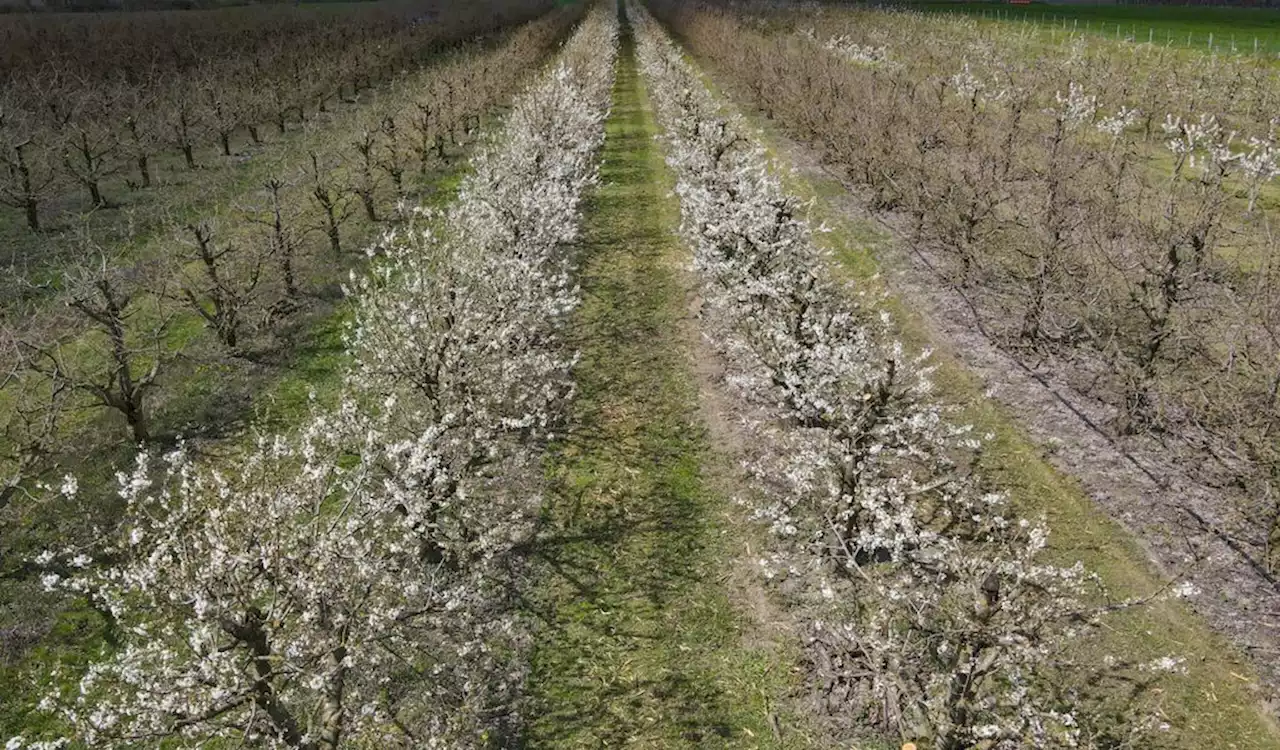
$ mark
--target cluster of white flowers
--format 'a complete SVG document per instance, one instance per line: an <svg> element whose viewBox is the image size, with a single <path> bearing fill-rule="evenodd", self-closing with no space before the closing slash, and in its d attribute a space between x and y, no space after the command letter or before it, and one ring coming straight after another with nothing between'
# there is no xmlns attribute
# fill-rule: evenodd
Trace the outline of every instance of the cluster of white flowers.
<svg viewBox="0 0 1280 750"><path fill-rule="evenodd" d="M1265 182L1280 175L1280 150L1275 141L1276 123L1272 122L1272 133L1266 138L1251 137L1249 141L1249 151L1242 156L1240 160L1242 169L1247 174L1258 178Z"/></svg>
<svg viewBox="0 0 1280 750"><path fill-rule="evenodd" d="M960 71L950 78L950 82L957 94L963 98L973 100L986 88L985 83L973 73L969 61L965 60Z"/></svg>
<svg viewBox="0 0 1280 750"><path fill-rule="evenodd" d="M1248 211L1253 212L1261 190L1265 184L1280 176L1280 148L1277 144L1277 129L1280 129L1280 117L1271 121L1269 131L1265 138L1251 137L1248 143L1250 149L1239 158L1239 166L1245 177L1248 188Z"/></svg>
<svg viewBox="0 0 1280 750"><path fill-rule="evenodd" d="M1230 148L1236 133L1225 131L1216 116L1203 114L1195 121L1185 120L1181 117L1169 114L1161 126L1164 133L1170 137L1165 146L1174 154L1176 161L1175 175L1184 164L1192 169L1199 168L1203 177L1219 178L1228 172L1241 155Z"/></svg>
<svg viewBox="0 0 1280 750"><path fill-rule="evenodd" d="M880 65L889 61L888 47L859 44L843 34L827 40L824 47L851 62L866 65Z"/></svg>
<svg viewBox="0 0 1280 750"><path fill-rule="evenodd" d="M1248 139L1245 150L1236 151L1237 132L1225 130L1216 116L1201 114L1195 122L1170 113L1162 125L1162 130L1169 138L1165 144L1175 157L1174 178L1182 176L1184 167L1198 171L1196 177L1205 185L1220 185L1228 174L1238 174L1245 183L1247 194L1247 212L1253 213L1263 187L1272 180L1280 176L1280 149L1276 144L1276 133L1280 120L1273 120L1265 137L1252 137Z"/></svg>
<svg viewBox="0 0 1280 750"><path fill-rule="evenodd" d="M830 37L823 41L819 39L813 28L807 28L797 32L799 37L807 42L817 46L850 63L871 67L881 67L899 70L903 67L891 58L889 46L870 43L863 44L844 34Z"/></svg>
<svg viewBox="0 0 1280 750"><path fill-rule="evenodd" d="M562 341L567 316L579 302L566 246L576 238L583 190L595 180L610 98L618 31L615 10L603 4L590 14L562 52L560 62L517 100L501 133L480 151L455 203L441 214L421 214L408 229L385 236L370 276L353 280L356 314L349 341L353 362L337 407L319 407L297 432L260 437L255 448L228 459L201 457L182 447L162 457L140 455L134 470L119 476L126 517L95 565L78 550L42 556L51 584L83 594L109 616L116 647L82 673L67 672L40 708L61 715L75 741L90 746L198 747L223 737L230 744L332 750L340 745L413 748L488 746L514 717L511 703L523 679L522 625L512 613L508 583L539 502L539 456L565 411L574 356ZM58 737L14 738L6 748L58 747Z"/></svg>
<svg viewBox="0 0 1280 750"><path fill-rule="evenodd" d="M727 382L749 407L753 452L746 463L754 494L744 501L771 533L773 546L759 564L808 625L809 655L832 713L855 725L881 725L891 735L925 739L936 747L1063 747L1088 742L1074 690L1083 680L1059 678L1072 671L1061 648L1102 612L1086 601L1103 594L1096 578L1081 566L1059 567L1041 561L1048 535L1045 525L1019 518L976 468L982 442L952 419L932 391L928 354L910 357L892 335L891 320L839 279L826 253L814 245L800 205L787 195L743 122L725 114L678 49L646 13L635 9L640 62L666 135L683 211L682 232L693 247L707 337L721 353L728 369ZM1092 118L1094 103L1074 86L1062 103L1073 125Z"/></svg>
<svg viewBox="0 0 1280 750"><path fill-rule="evenodd" d="M1097 95L1087 94L1082 86L1075 81L1069 83L1068 91L1065 95L1060 91L1055 92L1054 107L1046 109L1046 113L1053 117L1066 131L1071 131L1093 121L1098 108Z"/></svg>
<svg viewBox="0 0 1280 750"><path fill-rule="evenodd" d="M1127 130L1135 125L1140 120L1142 112L1137 109L1123 106L1113 115L1100 117L1095 126L1099 132L1108 135L1113 139L1117 139Z"/></svg>

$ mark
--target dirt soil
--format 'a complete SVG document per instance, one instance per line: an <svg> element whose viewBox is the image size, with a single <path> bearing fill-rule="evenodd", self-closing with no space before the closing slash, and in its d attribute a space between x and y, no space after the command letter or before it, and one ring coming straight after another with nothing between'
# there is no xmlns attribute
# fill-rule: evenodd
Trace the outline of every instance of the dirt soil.
<svg viewBox="0 0 1280 750"><path fill-rule="evenodd" d="M843 746L823 723L798 653L803 636L793 613L780 608L767 588L757 562L767 544L761 525L748 519L746 508L735 503L724 507L722 523L733 539L727 550L732 556L726 567L728 594L744 618L743 646L776 654L777 663L791 665L791 673L783 682L791 686L790 694L779 696L785 705L771 708L768 719L776 740L803 747L836 747ZM745 497L750 491L750 482L739 467L749 458L751 438L744 420L760 417L731 393L724 363L697 324L703 300L691 290L687 299L688 319L682 322L698 393L699 413L713 448L704 459L704 476L709 486L723 498ZM684 289L696 290L696 282L689 269L683 269Z"/></svg>

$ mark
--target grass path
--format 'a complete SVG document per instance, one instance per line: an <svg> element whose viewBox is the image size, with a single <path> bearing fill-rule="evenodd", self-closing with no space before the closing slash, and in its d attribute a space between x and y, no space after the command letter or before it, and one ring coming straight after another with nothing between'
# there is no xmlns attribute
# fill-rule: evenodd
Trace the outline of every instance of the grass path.
<svg viewBox="0 0 1280 750"><path fill-rule="evenodd" d="M703 466L708 457L706 430L698 421L697 391L685 335L686 295L679 266L686 252L673 231L680 215L655 137L657 131L637 74L631 32L625 27L599 188L587 210L581 277L585 297L576 332L582 357L577 373L580 390L571 430L550 467L553 486L537 556L541 583L530 601L540 627L533 658L528 748L624 747L779 747L775 702L788 675L770 649L743 644L748 625L731 600L727 566L730 533L725 517L726 501L712 493Z"/></svg>

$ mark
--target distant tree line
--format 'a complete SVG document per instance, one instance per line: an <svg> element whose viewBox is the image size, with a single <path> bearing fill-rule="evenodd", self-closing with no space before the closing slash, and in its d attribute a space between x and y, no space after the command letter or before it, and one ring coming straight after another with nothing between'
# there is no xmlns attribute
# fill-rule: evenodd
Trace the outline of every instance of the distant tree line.
<svg viewBox="0 0 1280 750"><path fill-rule="evenodd" d="M253 5L269 5L298 4L299 0L0 0L0 13L53 12L82 12L192 10ZM373 0L306 0L310 4L325 2L373 2Z"/></svg>

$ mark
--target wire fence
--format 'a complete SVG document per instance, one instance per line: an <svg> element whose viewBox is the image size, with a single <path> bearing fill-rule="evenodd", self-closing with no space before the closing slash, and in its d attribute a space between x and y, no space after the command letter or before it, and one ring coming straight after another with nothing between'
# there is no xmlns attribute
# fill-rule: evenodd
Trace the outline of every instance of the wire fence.
<svg viewBox="0 0 1280 750"><path fill-rule="evenodd" d="M1260 54L1280 57L1280 34L1254 35L1188 30L1184 34L1181 29L1154 26L1133 22L1115 22L1098 19L1083 19L1054 14L1022 12L1011 9L981 10L981 18L1034 25L1066 33L1081 33L1102 36L1123 42L1158 44L1198 49L1221 54ZM979 15L973 11L966 11L970 15Z"/></svg>
<svg viewBox="0 0 1280 750"><path fill-rule="evenodd" d="M1047 31L1051 36L1083 34L1108 38L1120 42L1153 44L1203 50L1209 53L1263 55L1280 59L1280 25L1276 31L1263 34L1223 32L1219 30L1184 29L1140 22L1083 18L1060 14L998 7L988 9L968 8L943 8L922 6L917 3L876 3L882 7L914 10L947 15L963 15L987 21L1017 23Z"/></svg>

